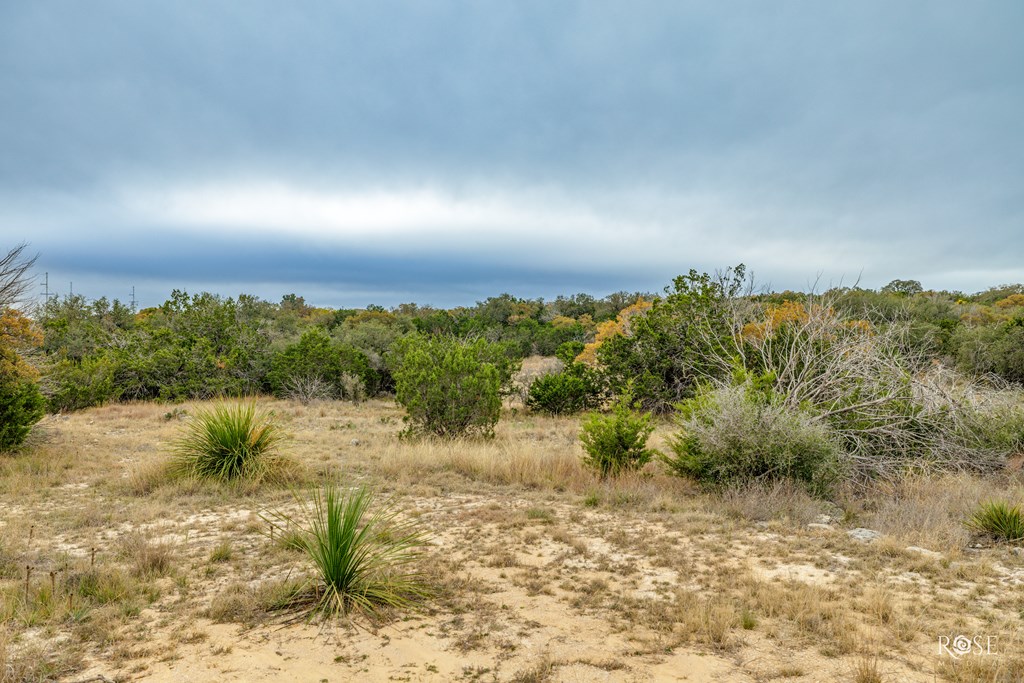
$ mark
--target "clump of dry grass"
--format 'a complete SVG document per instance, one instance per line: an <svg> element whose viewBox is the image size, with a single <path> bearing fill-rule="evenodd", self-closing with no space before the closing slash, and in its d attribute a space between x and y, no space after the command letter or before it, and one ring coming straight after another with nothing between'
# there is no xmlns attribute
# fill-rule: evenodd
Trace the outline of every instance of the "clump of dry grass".
<svg viewBox="0 0 1024 683"><path fill-rule="evenodd" d="M862 655L855 660L853 667L853 679L854 683L883 683L883 679L879 669L878 659L877 656L867 655Z"/></svg>
<svg viewBox="0 0 1024 683"><path fill-rule="evenodd" d="M80 670L82 666L82 651L76 647L63 647L56 650L47 647L41 643L19 643L6 628L0 628L0 683L32 683L56 680Z"/></svg>
<svg viewBox="0 0 1024 683"><path fill-rule="evenodd" d="M1019 503L1024 501L1024 487L1019 482L967 474L910 477L896 484L882 484L855 499L849 498L843 503L855 511L858 524L872 528L911 544L942 551L962 548L970 542L971 532L963 523L981 501L1002 498Z"/></svg>
<svg viewBox="0 0 1024 683"><path fill-rule="evenodd" d="M559 490L580 490L595 482L596 477L582 466L579 453L565 448L544 448L528 442L522 443L505 438L491 441L464 441L456 443L432 439L388 444L384 449L376 466L380 473L389 477L420 478L431 473L454 472L468 479L495 484Z"/></svg>
<svg viewBox="0 0 1024 683"><path fill-rule="evenodd" d="M728 488L716 495L711 495L709 499L710 507L721 512L730 517L753 521L764 521L778 519L787 521L797 525L804 525L814 521L824 510L822 502L810 496L804 487L792 481L782 480L768 483L756 483Z"/></svg>
<svg viewBox="0 0 1024 683"><path fill-rule="evenodd" d="M149 578L166 576L174 570L174 559L177 549L175 544L167 541L155 541L135 531L119 539L118 555L130 563L133 573L139 576Z"/></svg>

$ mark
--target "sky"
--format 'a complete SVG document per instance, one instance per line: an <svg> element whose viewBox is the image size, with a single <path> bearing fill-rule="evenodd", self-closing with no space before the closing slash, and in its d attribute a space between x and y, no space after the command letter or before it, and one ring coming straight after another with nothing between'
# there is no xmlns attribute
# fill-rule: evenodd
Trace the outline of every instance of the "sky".
<svg viewBox="0 0 1024 683"><path fill-rule="evenodd" d="M358 2L316 1L0 0L0 248L27 242L52 291L128 300L133 289L140 306L160 304L173 289L254 294L272 301L293 292L314 304L334 307L411 302L451 308L504 292L548 299L577 292L657 291L691 268L709 272L744 262L761 285L778 290L842 285L878 288L893 279L917 279L927 288L975 291L1024 278L1024 3L1017 1L788 1L418 0Z"/></svg>

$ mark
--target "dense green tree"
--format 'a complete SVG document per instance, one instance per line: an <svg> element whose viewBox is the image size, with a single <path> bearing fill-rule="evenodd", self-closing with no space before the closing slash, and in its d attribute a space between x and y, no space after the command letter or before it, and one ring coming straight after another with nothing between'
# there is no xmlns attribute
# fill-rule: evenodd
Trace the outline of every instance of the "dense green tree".
<svg viewBox="0 0 1024 683"><path fill-rule="evenodd" d="M487 437L492 436L501 411L501 389L504 377L511 374L507 365L504 349L481 338L466 341L450 337L430 336L414 333L397 341L392 356L397 400L407 411L407 434L428 434L448 438L476 435Z"/></svg>
<svg viewBox="0 0 1024 683"><path fill-rule="evenodd" d="M649 310L630 319L628 333L610 337L597 347L596 356L613 392L622 395L629 387L645 409L666 412L677 402L692 395L698 382L721 373L721 364L716 358L727 351L734 333L729 307L731 301L742 293L746 282L744 265L740 265L718 278L692 270L688 274L675 278L671 289L666 288L666 297L655 300Z"/></svg>

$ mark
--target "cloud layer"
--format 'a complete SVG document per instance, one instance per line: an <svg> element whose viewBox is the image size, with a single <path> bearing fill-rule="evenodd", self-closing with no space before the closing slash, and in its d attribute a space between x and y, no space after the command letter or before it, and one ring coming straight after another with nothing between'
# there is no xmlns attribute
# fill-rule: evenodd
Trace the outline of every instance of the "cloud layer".
<svg viewBox="0 0 1024 683"><path fill-rule="evenodd" d="M1024 277L1024 116L1023 8L1014 3L900 3L462 2L298 3L146 3L100 2L0 4L0 227L5 242L30 241L55 283L74 280L92 296L115 295L134 286L153 304L175 287L278 296L293 290L328 306L409 301L452 306L506 290L531 297L585 289L601 294L621 288L658 289L681 271L745 262L775 287L805 287L816 278L878 286L895 277L919 278L928 286L971 290Z"/></svg>

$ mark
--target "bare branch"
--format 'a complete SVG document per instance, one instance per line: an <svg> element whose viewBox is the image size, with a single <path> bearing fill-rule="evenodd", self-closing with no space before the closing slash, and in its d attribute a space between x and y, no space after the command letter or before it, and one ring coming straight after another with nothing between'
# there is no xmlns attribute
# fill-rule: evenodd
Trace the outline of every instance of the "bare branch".
<svg viewBox="0 0 1024 683"><path fill-rule="evenodd" d="M0 258L0 309L17 306L24 303L26 294L35 281L28 273L35 263L37 256L28 257L24 252L27 247L27 243L22 243L9 250L6 255Z"/></svg>

